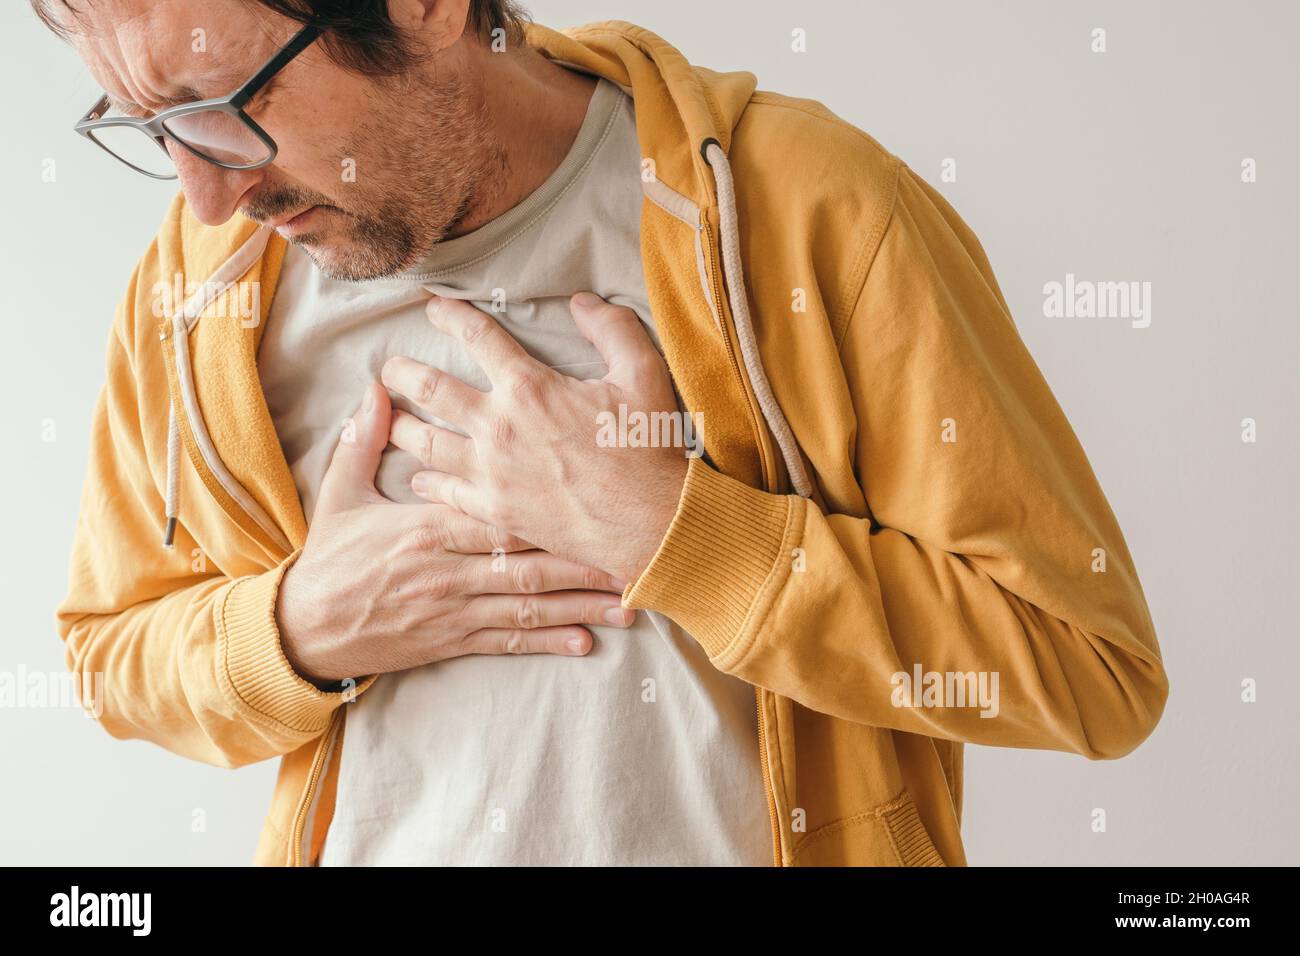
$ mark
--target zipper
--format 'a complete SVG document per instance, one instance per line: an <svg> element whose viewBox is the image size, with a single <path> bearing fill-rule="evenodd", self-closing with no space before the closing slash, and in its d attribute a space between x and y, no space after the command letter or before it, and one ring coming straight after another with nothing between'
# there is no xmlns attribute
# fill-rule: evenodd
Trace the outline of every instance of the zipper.
<svg viewBox="0 0 1300 956"><path fill-rule="evenodd" d="M292 830L291 839L291 866L298 867L304 866L303 859L303 842L305 825L314 801L316 788L337 736L337 731L343 712L339 708L332 717L330 726L323 738L314 757L306 789L301 799Z"/></svg>
<svg viewBox="0 0 1300 956"><path fill-rule="evenodd" d="M300 866L302 854L301 835L325 760L333 743L342 713L341 709L335 713L313 759L312 770L295 819L290 847L290 861L292 866ZM179 382L179 372L173 339L175 334L170 321L164 321L159 331L165 360L172 368L167 380L169 400L177 404L180 414L186 414L183 396L173 393L173 377ZM199 472L204 486L212 494L212 484L221 487L221 483L211 471L201 453L192 449L188 456L193 467ZM227 493L235 507L243 514L245 521L234 522L257 541L257 535L253 529L262 530L256 518L239 502Z"/></svg>
<svg viewBox="0 0 1300 956"><path fill-rule="evenodd" d="M764 429L759 415L753 405L746 387L747 382L740 362L731 343L731 339L724 327L721 331L725 349L731 364L733 373L741 385L741 390L751 417L751 428L757 440L765 489L771 491L773 473L771 454L763 437ZM720 320L725 321L724 310L729 309L720 280L722 268L717 249L708 220L702 213L700 229L704 234L708 244L711 263L710 276L714 299ZM746 294L742 288L740 295Z"/></svg>
<svg viewBox="0 0 1300 956"><path fill-rule="evenodd" d="M755 686L760 767L769 814L773 847L774 867L783 866L779 819L767 750L767 730L761 688ZM732 346L730 337L724 327L720 330L733 372L741 384L742 394L751 413L751 427L757 440L765 486L770 486L769 473L771 458L764 437L764 431L755 415L755 410L749 396L743 371ZM710 276L714 300L720 319L724 318L726 307L720 280L721 265L711 229L706 216L702 214L700 227L708 244L711 265Z"/></svg>
<svg viewBox="0 0 1300 956"><path fill-rule="evenodd" d="M769 812L770 822L772 831L774 866L779 867L783 865L780 844L780 833L778 813L773 789L770 780L771 773L767 753L767 740L762 693L762 688L755 687L757 707L759 747L760 753L760 765Z"/></svg>

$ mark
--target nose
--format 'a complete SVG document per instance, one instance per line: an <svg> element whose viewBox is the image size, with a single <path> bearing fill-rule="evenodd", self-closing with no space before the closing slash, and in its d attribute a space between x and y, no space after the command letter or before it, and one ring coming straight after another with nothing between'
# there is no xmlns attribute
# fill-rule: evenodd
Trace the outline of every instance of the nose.
<svg viewBox="0 0 1300 956"><path fill-rule="evenodd" d="M248 193L249 189L263 178L265 167L246 170L232 170L220 167L197 156L181 145L168 140L166 144L175 164L183 192L190 209L201 222L210 226L221 225L230 219L238 209L240 199Z"/></svg>

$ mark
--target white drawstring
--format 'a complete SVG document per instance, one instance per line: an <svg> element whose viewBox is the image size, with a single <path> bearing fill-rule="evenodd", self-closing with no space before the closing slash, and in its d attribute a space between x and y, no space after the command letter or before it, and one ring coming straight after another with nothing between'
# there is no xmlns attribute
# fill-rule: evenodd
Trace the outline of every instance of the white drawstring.
<svg viewBox="0 0 1300 956"><path fill-rule="evenodd" d="M170 550L173 546L178 510L179 461L181 438L179 420L176 414L175 403L171 402L169 406L168 434L166 464L165 503L165 513L166 523L162 545Z"/></svg>
<svg viewBox="0 0 1300 956"><path fill-rule="evenodd" d="M806 498L811 496L811 485L791 429L772 392L762 364L747 303L740 250L738 221L732 173L725 153L716 141L708 140L705 145L704 157L714 172L719 201L723 264L730 302L743 361L762 413L779 447L796 493Z"/></svg>
<svg viewBox="0 0 1300 956"><path fill-rule="evenodd" d="M172 548L179 517L179 488L182 442L181 417L185 416L193 443L191 450L205 462L213 478L275 544L287 554L293 550L290 541L275 521L233 476L222 461L206 429L195 391L187 337L208 306L230 290L250 269L264 253L273 230L263 226L254 232L169 318L170 329L160 333L163 348L172 349L175 357L176 389L169 406L165 492L165 514L164 547Z"/></svg>

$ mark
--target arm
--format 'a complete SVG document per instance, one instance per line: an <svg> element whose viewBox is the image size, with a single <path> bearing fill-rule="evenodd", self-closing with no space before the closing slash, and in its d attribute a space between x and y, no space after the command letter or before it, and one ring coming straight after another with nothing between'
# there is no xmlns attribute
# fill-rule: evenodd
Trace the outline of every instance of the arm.
<svg viewBox="0 0 1300 956"><path fill-rule="evenodd" d="M675 517L656 555L627 596L628 605L664 611L697 638L720 669L824 713L867 724L970 743L1073 751L1096 759L1122 756L1147 737L1162 713L1168 686L1150 616L1126 544L1079 443L1017 332L979 244L944 200L904 169L896 206L864 282L841 346L843 374L858 420L853 462L872 516L823 513L813 501L757 491L693 459ZM925 671L998 674L999 713L984 719L976 708L894 707L894 675L918 665ZM956 442L940 440L945 418L956 422ZM1105 572L1095 571L1095 548L1105 551Z"/></svg>
<svg viewBox="0 0 1300 956"><path fill-rule="evenodd" d="M213 570L194 571L191 566L193 542L183 526L178 528L175 551L164 550L160 543L161 500L142 437L139 388L124 324L135 296L129 295L110 338L107 375L92 421L90 458L71 558L69 591L58 611L57 621L70 669L78 676L103 673L101 725L114 737L147 739L181 755L221 766L238 766L292 751L323 732L344 694L325 693L298 676L282 654L274 611L280 578L297 553L277 569L233 579Z"/></svg>

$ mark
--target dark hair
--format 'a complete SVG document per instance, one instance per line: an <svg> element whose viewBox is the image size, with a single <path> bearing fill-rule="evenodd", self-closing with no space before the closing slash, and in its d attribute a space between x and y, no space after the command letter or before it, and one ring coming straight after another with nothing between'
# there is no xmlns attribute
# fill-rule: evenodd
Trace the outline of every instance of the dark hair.
<svg viewBox="0 0 1300 956"><path fill-rule="evenodd" d="M420 60L421 53L389 18L387 0L246 0L301 23L314 21L325 30L322 40L331 57L344 68L363 74L390 76L402 73ZM482 38L495 39L494 32L499 30L510 46L522 42L524 24L528 21L528 15L516 0L470 0L466 27ZM53 17L47 5L52 2L59 2L72 9L66 0L30 0L35 12L46 25L61 35L67 32Z"/></svg>

